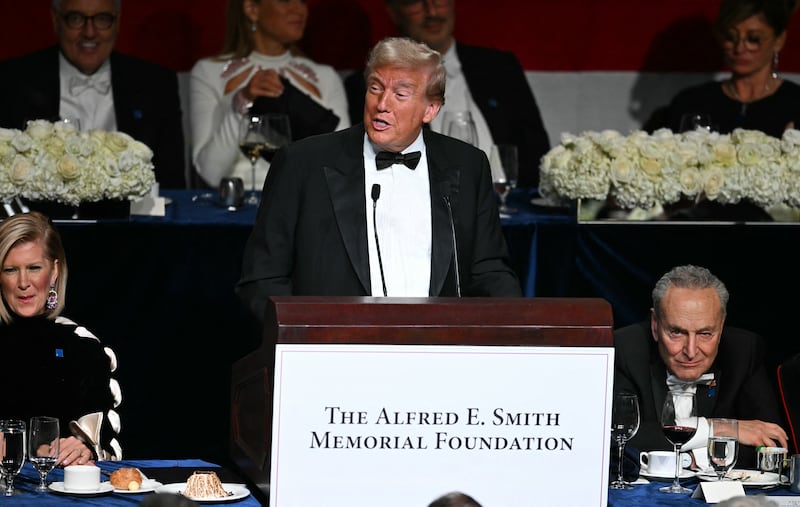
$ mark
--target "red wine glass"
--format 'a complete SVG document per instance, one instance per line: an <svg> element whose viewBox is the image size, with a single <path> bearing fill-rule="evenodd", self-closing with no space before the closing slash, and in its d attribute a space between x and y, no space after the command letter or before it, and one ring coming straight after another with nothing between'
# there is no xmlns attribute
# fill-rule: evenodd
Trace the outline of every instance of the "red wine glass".
<svg viewBox="0 0 800 507"><path fill-rule="evenodd" d="M668 392L663 405L661 415L661 423L664 434L673 446L676 460L674 481L670 486L659 488L661 492L687 494L692 493L691 489L685 488L680 485L681 462L680 453L681 447L693 437L697 428L697 414L696 399L694 393L675 391Z"/></svg>

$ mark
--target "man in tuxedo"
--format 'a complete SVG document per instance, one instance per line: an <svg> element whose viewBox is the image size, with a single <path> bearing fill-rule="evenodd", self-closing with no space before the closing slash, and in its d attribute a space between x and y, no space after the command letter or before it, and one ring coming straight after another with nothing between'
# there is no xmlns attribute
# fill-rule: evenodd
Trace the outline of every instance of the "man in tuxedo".
<svg viewBox="0 0 800 507"><path fill-rule="evenodd" d="M517 146L519 161L519 186L538 187L540 158L550 149L550 143L536 102L520 63L513 53L490 48L473 46L456 41L453 37L455 0L386 0L387 11L401 34L426 44L442 54L447 72L447 92L445 104L437 118L430 125L434 131L444 133L443 117L446 112L469 111L475 121L478 137L478 146L488 154L494 144L509 144ZM352 123L359 122L362 114L365 82L363 73L357 71L344 80Z"/></svg>
<svg viewBox="0 0 800 507"><path fill-rule="evenodd" d="M27 120L70 118L79 119L81 130L99 129L124 132L149 146L153 152L156 180L164 188L185 188L184 161L184 145L177 77L171 70L118 53L114 49L120 21L120 0L53 0L51 15L59 45L0 63L0 127L24 129Z"/></svg>
<svg viewBox="0 0 800 507"><path fill-rule="evenodd" d="M363 122L343 131L302 139L277 152L268 175L256 223L246 246L237 292L257 317L262 318L269 295L408 296L521 296L519 283L509 264L486 156L475 147L422 128L436 116L443 102L446 75L439 53L408 38L389 38L378 43L370 54Z"/></svg>
<svg viewBox="0 0 800 507"><path fill-rule="evenodd" d="M729 294L724 284L705 268L688 265L673 268L658 281L652 293L653 304L650 321L631 325L615 331L615 351L616 355L615 392L632 392L638 395L641 414L640 428L630 444L640 450L673 449L662 432L660 418L661 408L668 391L686 391L696 393L699 420L697 433L682 449L701 449L704 454L708 435L707 418L738 418L740 449L738 467L754 467L754 449L759 446L787 446L787 435L780 425L782 415L773 384L764 364L765 348L762 338L751 332L724 325Z"/></svg>

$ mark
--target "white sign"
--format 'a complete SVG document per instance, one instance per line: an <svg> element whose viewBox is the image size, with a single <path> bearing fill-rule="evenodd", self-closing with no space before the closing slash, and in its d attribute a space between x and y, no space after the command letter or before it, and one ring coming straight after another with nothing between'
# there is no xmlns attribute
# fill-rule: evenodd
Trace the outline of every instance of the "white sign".
<svg viewBox="0 0 800 507"><path fill-rule="evenodd" d="M329 507L424 507L441 495L460 490L487 507L536 505L606 507L607 499L614 348L578 347L338 345L278 345L276 351L270 507L325 505Z"/></svg>

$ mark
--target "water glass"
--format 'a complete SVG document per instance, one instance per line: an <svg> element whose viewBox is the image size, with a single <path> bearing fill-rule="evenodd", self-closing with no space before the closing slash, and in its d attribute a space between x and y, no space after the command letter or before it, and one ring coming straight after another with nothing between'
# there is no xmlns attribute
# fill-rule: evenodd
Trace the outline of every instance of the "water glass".
<svg viewBox="0 0 800 507"><path fill-rule="evenodd" d="M632 489L633 487L623 479L623 470L624 450L626 442L632 438L637 432L640 424L640 414L638 401L638 397L633 393L617 393L614 397L612 412L612 438L615 442L617 446L618 463L617 478L610 484L610 488L615 489Z"/></svg>
<svg viewBox="0 0 800 507"><path fill-rule="evenodd" d="M26 425L24 421L18 420L0 420L0 467L5 480L5 487L4 496L11 496L15 494L14 485L14 481L16 476L22 468L26 458Z"/></svg>
<svg viewBox="0 0 800 507"><path fill-rule="evenodd" d="M717 418L709 420L708 455L710 465L717 474L721 481L726 474L735 464L737 460L739 444L738 439L738 421L734 419Z"/></svg>
<svg viewBox="0 0 800 507"><path fill-rule="evenodd" d="M30 419L28 446L28 452L29 460L40 475L40 483L36 489L38 491L47 491L47 475L55 466L58 460L60 445L60 435L59 420L53 417L37 416Z"/></svg>

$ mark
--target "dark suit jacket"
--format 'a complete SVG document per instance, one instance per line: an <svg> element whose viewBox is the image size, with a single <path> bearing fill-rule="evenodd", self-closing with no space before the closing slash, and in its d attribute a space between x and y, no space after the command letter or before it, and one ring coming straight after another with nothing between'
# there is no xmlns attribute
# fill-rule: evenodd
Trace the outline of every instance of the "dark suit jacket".
<svg viewBox="0 0 800 507"><path fill-rule="evenodd" d="M520 169L518 185L526 187L537 187L539 183L539 171L540 159L550 148L549 138L544 126L539 109L519 61L513 53L490 48L472 46L456 42L456 49L472 98L484 116L495 144L512 144L518 147L519 165ZM365 84L363 71L356 71L345 80L351 124L362 122L365 97Z"/></svg>
<svg viewBox="0 0 800 507"><path fill-rule="evenodd" d="M745 420L755 419L782 424L783 418L775 387L765 367L765 346L761 337L751 332L726 325L723 330L717 356L709 371L715 373L716 386L697 386L698 415L711 418L724 417ZM636 393L639 399L641 416L640 428L630 443L639 450L671 450L672 446L662 433L660 426L660 411L667 393L666 379L667 372L651 333L649 320L616 330L614 338L616 359L615 392L628 391ZM753 447L740 446L740 454L736 467L752 468L755 464Z"/></svg>
<svg viewBox="0 0 800 507"><path fill-rule="evenodd" d="M242 272L236 291L257 317L262 318L268 296L280 295L366 296L371 294L367 236L367 224L363 148L364 126L360 123L348 129L295 142L278 152L268 174L256 223L245 248ZM428 158L432 215L432 240L430 296L456 296L451 229L443 194L449 193L457 238L460 280L463 294L473 296L522 296L518 281L509 265L506 244L501 230L487 159L482 152L462 142L425 130L424 137Z"/></svg>
<svg viewBox="0 0 800 507"><path fill-rule="evenodd" d="M156 178L162 188L187 188L184 170L184 142L177 77L174 72L158 65L113 52L110 58L113 100L118 130L126 133L151 147ZM59 118L60 90L58 58L58 47L52 47L0 63L0 127L23 129L27 120L42 119L52 121Z"/></svg>

